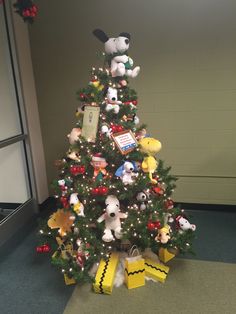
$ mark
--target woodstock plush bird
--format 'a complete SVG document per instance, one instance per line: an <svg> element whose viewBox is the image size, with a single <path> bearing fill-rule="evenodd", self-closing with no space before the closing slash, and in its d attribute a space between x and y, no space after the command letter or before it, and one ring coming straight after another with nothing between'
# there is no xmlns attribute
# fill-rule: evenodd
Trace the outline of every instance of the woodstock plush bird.
<svg viewBox="0 0 236 314"><path fill-rule="evenodd" d="M160 142L160 141L157 140L153 138L148 137L144 137L146 138L142 138L139 142L140 148L140 150L148 155L148 157L145 157L143 161L141 166L143 171L147 173L149 173L149 177L152 183L155 184L158 182L156 180L152 178L152 175L155 171L157 169L158 163L154 156L155 155L160 151L162 146Z"/></svg>

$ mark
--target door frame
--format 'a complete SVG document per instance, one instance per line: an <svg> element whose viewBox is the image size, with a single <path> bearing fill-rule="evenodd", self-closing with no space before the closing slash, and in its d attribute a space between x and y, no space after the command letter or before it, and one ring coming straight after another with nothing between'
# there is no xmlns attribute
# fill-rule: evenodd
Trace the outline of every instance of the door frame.
<svg viewBox="0 0 236 314"><path fill-rule="evenodd" d="M18 109L21 128L21 134L8 138L0 142L0 149L16 143L22 143L25 157L25 170L27 175L28 187L30 194L30 198L7 216L0 222L0 245L7 241L11 236L33 216L38 212L38 206L34 172L33 167L31 150L27 123L22 90L22 85L19 72L19 68L16 51L14 32L13 27L11 2L10 0L7 4L5 0L1 5L3 6L7 37L8 41L14 85L16 93L16 101Z"/></svg>

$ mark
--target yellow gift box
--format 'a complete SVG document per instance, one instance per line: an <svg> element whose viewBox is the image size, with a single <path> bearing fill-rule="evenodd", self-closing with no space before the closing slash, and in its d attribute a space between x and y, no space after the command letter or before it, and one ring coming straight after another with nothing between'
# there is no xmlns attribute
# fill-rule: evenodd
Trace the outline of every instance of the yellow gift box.
<svg viewBox="0 0 236 314"><path fill-rule="evenodd" d="M140 256L136 256L132 257L129 257L125 259L125 282L128 289L136 288L145 285L145 272L144 259Z"/></svg>
<svg viewBox="0 0 236 314"><path fill-rule="evenodd" d="M116 270L119 260L119 254L117 253L111 253L108 258L107 260L101 259L97 272L95 279L95 283L93 285L94 290L96 293L105 294L111 294L112 292L113 286Z"/></svg>
<svg viewBox="0 0 236 314"><path fill-rule="evenodd" d="M168 266L157 263L149 259L145 259L145 273L147 277L150 277L163 283L165 282L167 275L169 271L169 267Z"/></svg>
<svg viewBox="0 0 236 314"><path fill-rule="evenodd" d="M165 263L169 261L175 257L175 254L174 254L170 252L165 248L160 248L158 254L159 257L161 261Z"/></svg>
<svg viewBox="0 0 236 314"><path fill-rule="evenodd" d="M64 280L66 285L69 285L76 284L76 282L74 278L69 278L65 273L64 276Z"/></svg>

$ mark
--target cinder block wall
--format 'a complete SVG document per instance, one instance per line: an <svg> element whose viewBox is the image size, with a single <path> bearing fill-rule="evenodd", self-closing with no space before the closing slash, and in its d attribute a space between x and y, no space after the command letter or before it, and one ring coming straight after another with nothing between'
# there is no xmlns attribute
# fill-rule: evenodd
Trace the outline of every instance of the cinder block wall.
<svg viewBox="0 0 236 314"><path fill-rule="evenodd" d="M187 0L149 0L145 1L129 0L116 2L110 0L86 1L71 0L67 2L60 0L49 1L38 1L40 13L34 25L30 26L30 35L41 122L49 182L55 177L56 173L53 167L54 160L62 156L68 147L66 135L75 124L74 112L77 105L75 93L78 88L88 83L90 67L102 64L95 55L104 48L91 34L93 29L99 27L114 36L122 31L130 32L132 36L130 54L141 67L140 76L130 83L137 91L139 96L139 116L149 127L149 133L161 140L163 148L159 156L166 161L166 165L172 165L172 173L179 176L178 186L175 192L175 200L185 202L235 204L236 200L236 120L236 44L235 37L236 21L235 16L236 2L231 0L222 1L218 0L201 1Z"/></svg>

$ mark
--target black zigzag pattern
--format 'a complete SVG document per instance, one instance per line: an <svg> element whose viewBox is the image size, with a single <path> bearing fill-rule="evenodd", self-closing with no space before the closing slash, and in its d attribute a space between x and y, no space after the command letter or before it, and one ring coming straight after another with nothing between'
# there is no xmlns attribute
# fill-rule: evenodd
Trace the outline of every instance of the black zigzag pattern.
<svg viewBox="0 0 236 314"><path fill-rule="evenodd" d="M152 268L157 270L158 271L165 273L166 275L169 274L165 271L152 265L145 262L145 266L146 265Z"/></svg>
<svg viewBox="0 0 236 314"><path fill-rule="evenodd" d="M110 260L111 254L109 254L109 256L107 260L106 259L102 275L101 276L101 280L100 278L99 285L100 293L103 294L104 294L103 287L102 288L103 281L105 277L108 266Z"/></svg>
<svg viewBox="0 0 236 314"><path fill-rule="evenodd" d="M125 267L125 270L128 276L136 274L141 273L145 271L145 269L143 269L136 271L132 272L128 272L128 271Z"/></svg>

